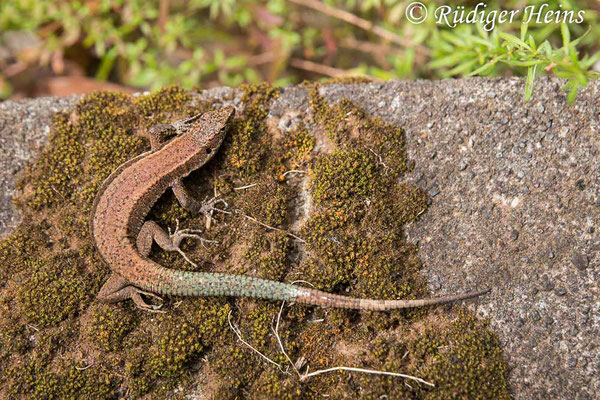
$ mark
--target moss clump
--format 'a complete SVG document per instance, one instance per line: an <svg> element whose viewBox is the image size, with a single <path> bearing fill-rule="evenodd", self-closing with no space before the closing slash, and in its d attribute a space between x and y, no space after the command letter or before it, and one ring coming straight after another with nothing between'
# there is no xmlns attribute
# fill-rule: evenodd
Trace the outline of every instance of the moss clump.
<svg viewBox="0 0 600 400"><path fill-rule="evenodd" d="M268 112L267 106L270 101L278 96L279 90L266 83L254 85L243 85L239 88L243 91L242 101L245 105L244 118L235 120L231 128L232 134L228 136L226 145L222 152L225 165L244 177L249 177L260 171L264 164L260 163L267 158L269 138L267 134L267 129L264 121Z"/></svg>
<svg viewBox="0 0 600 400"><path fill-rule="evenodd" d="M411 355L421 366L420 370L423 378L432 382L436 382L436 388L427 392L424 399L469 398L483 399L487 398L510 399L508 384L508 367L502 356L502 352L497 336L491 331L487 322L478 321L473 315L464 310L460 310L454 320L440 327L435 324L430 325L415 339L409 342ZM432 360L426 364L421 360Z"/></svg>
<svg viewBox="0 0 600 400"><path fill-rule="evenodd" d="M321 85L342 84L352 84L367 83L376 82L377 80L370 77L364 76L343 76L341 77L333 78L329 78L325 79L320 82ZM310 82L308 85L312 85Z"/></svg>
<svg viewBox="0 0 600 400"><path fill-rule="evenodd" d="M237 203L241 211L245 214L256 218L269 225L276 226L280 226L286 222L288 218L288 204L291 200L292 192L288 185L279 183L273 179L268 179L248 188Z"/></svg>
<svg viewBox="0 0 600 400"><path fill-rule="evenodd" d="M248 271L242 272L254 276L275 280L281 280L287 271L287 257L290 245L290 239L282 232L278 231L265 233L258 231L254 231L249 240L249 247L244 253L244 258L248 261L249 265Z"/></svg>
<svg viewBox="0 0 600 400"><path fill-rule="evenodd" d="M314 85L309 88L310 104L313 110L314 118L323 128L328 137L335 145L350 148L359 147L371 153L377 160L378 164L386 174L392 174L397 177L406 172L410 167L406 155L404 134L401 128L387 124L380 119L370 118L361 110L347 99L343 99L332 108L319 93L319 85Z"/></svg>
<svg viewBox="0 0 600 400"><path fill-rule="evenodd" d="M90 287L75 255L71 254L64 254L41 259L40 261L32 261L26 267L31 274L25 279L17 289L16 296L21 308L22 314L28 322L37 326L44 327L58 323L66 318L75 316L80 310L88 304L91 299Z"/></svg>
<svg viewBox="0 0 600 400"><path fill-rule="evenodd" d="M377 185L378 175L378 169L374 157L363 150L341 150L318 160L311 172L313 180L313 196L316 204L321 205L325 203L335 206L340 206L350 202L364 202L373 194Z"/></svg>
<svg viewBox="0 0 600 400"><path fill-rule="evenodd" d="M105 351L114 351L123 349L123 340L126 336L134 327L137 319L135 313L129 310L124 310L107 305L100 304L93 306L88 310L89 314L87 323L83 327L84 334L89 338L90 342L95 344L101 349Z"/></svg>
<svg viewBox="0 0 600 400"><path fill-rule="evenodd" d="M312 153L317 141L314 136L310 134L305 126L302 125L296 129L291 131L284 135L274 144L275 150L273 153L277 155L277 161L276 166L280 169L276 170L278 174L277 179L281 181L285 181L285 172L299 169L312 160Z"/></svg>

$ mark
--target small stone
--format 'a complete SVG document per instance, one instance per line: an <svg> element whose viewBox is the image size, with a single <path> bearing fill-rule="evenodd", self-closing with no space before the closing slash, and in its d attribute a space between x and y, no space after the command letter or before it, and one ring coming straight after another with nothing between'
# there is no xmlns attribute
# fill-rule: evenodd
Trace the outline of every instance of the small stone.
<svg viewBox="0 0 600 400"><path fill-rule="evenodd" d="M505 125L510 121L506 118L503 118L501 121L501 124Z"/></svg>
<svg viewBox="0 0 600 400"><path fill-rule="evenodd" d="M440 190L436 188L434 188L430 190L429 193L430 196L433 197L437 196L440 192Z"/></svg>
<svg viewBox="0 0 600 400"><path fill-rule="evenodd" d="M536 310L532 310L530 313L530 317L533 321L537 321L541 320L541 317L540 313Z"/></svg>
<svg viewBox="0 0 600 400"><path fill-rule="evenodd" d="M585 189L585 183L583 179L578 179L575 185L577 189L581 191Z"/></svg>
<svg viewBox="0 0 600 400"><path fill-rule="evenodd" d="M537 342L535 338L533 337L528 340L528 345L529 343L530 347L535 347L537 346Z"/></svg>
<svg viewBox="0 0 600 400"><path fill-rule="evenodd" d="M525 175L526 174L522 171L520 169L517 173L517 177L520 179L522 179Z"/></svg>
<svg viewBox="0 0 600 400"><path fill-rule="evenodd" d="M549 128L552 126L553 122L552 120L548 120L546 123L546 127Z"/></svg>
<svg viewBox="0 0 600 400"><path fill-rule="evenodd" d="M563 138L566 137L567 133L569 132L569 128L567 127L562 127L559 132L559 137Z"/></svg>
<svg viewBox="0 0 600 400"><path fill-rule="evenodd" d="M555 255L552 251L549 253L549 258L552 259L556 256Z"/></svg>
<svg viewBox="0 0 600 400"><path fill-rule="evenodd" d="M432 122L428 122L426 126L428 127L426 128L432 128L434 124L434 122L430 121Z"/></svg>
<svg viewBox="0 0 600 400"><path fill-rule="evenodd" d="M571 260L571 261L576 268L582 271L586 269L589 261L587 255L578 253L574 255L573 256Z"/></svg>
<svg viewBox="0 0 600 400"><path fill-rule="evenodd" d="M385 101L381 101L378 103L378 107L380 108L384 108L386 106L386 102Z"/></svg>
<svg viewBox="0 0 600 400"><path fill-rule="evenodd" d="M519 233L516 229L512 229L510 234L511 240L516 241L518 239L519 235Z"/></svg>
<svg viewBox="0 0 600 400"><path fill-rule="evenodd" d="M467 161L463 160L461 160L459 164L459 170L462 171L466 169L468 165Z"/></svg>
<svg viewBox="0 0 600 400"><path fill-rule="evenodd" d="M567 292L568 291L564 288L561 287L557 288L556 287L555 294L559 296L564 296Z"/></svg>
<svg viewBox="0 0 600 400"><path fill-rule="evenodd" d="M493 99L494 98L496 97L496 93L492 91L493 92L489 92L488 95L488 97Z"/></svg>
<svg viewBox="0 0 600 400"><path fill-rule="evenodd" d="M544 113L545 109L545 107L541 104L536 107L536 111L541 114L542 113Z"/></svg>
<svg viewBox="0 0 600 400"><path fill-rule="evenodd" d="M555 286L553 282L549 281L546 281L542 289L546 291L550 291L554 289Z"/></svg>
<svg viewBox="0 0 600 400"><path fill-rule="evenodd" d="M595 230L596 229L592 226L590 226L587 231L589 232L587 233L593 234Z"/></svg>

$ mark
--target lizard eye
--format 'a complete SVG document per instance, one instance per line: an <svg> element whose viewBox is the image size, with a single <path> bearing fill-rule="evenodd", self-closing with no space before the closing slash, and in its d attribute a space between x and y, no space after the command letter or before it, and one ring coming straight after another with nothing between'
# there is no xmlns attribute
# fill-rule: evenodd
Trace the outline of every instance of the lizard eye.
<svg viewBox="0 0 600 400"><path fill-rule="evenodd" d="M209 154L213 151L212 150L211 148L206 148L206 153Z"/></svg>

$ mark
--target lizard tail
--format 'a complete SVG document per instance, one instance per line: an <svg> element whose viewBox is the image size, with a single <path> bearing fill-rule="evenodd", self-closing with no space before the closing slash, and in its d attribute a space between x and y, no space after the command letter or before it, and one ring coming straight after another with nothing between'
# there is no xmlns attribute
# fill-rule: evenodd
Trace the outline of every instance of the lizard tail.
<svg viewBox="0 0 600 400"><path fill-rule="evenodd" d="M303 287L298 289L295 301L299 303L329 307L365 310L382 311L397 309L418 307L441 304L473 298L488 293L491 289L486 289L455 295L433 298L410 300L381 300L358 298L353 298L329 293L318 290Z"/></svg>
<svg viewBox="0 0 600 400"><path fill-rule="evenodd" d="M163 275L155 280L158 284L145 285L141 282L133 282L137 286L155 293L188 296L226 296L260 298L265 299L294 301L298 303L327 307L381 311L404 308L420 307L424 306L442 304L476 297L487 293L490 289L485 289L456 295L434 298L411 300L381 300L354 298L333 294L318 290L270 280L247 276L218 273L175 271L158 266L157 271Z"/></svg>

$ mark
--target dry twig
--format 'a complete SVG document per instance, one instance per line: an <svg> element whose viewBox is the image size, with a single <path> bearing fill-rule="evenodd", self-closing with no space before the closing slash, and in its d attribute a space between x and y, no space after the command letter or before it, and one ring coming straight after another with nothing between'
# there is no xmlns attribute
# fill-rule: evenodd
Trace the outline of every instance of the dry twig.
<svg viewBox="0 0 600 400"><path fill-rule="evenodd" d="M343 370L348 371L382 375L395 376L413 380L420 383L433 387L436 386L432 383L417 377L405 374L392 372L375 370L351 367L341 366L320 370L314 372L308 373L308 368L306 373L302 374L297 369L295 364L291 360L285 350L281 339L278 333L278 330L281 316L285 301L283 301L278 314L275 327L271 326L271 328L276 338L282 352L297 374L300 380L303 381L311 377L325 373Z"/></svg>
<svg viewBox="0 0 600 400"><path fill-rule="evenodd" d="M322 13L341 20L365 30L403 47L414 47L417 52L428 54L428 49L421 45L416 45L411 41L381 27L376 25L369 21L359 17L347 11L338 9L322 3L317 0L289 0L292 2L313 9Z"/></svg>
<svg viewBox="0 0 600 400"><path fill-rule="evenodd" d="M293 67L311 72L314 72L323 75L331 77L335 77L346 76L350 74L344 70L325 65L302 59L296 58L290 58L290 65Z"/></svg>
<svg viewBox="0 0 600 400"><path fill-rule="evenodd" d="M228 314L228 322L231 329L242 343L258 354L264 359L270 363L274 365L282 372L288 374L286 371L284 371L280 364L277 363L266 356L247 342L242 338L241 333L237 327L235 327L231 320L231 310Z"/></svg>

